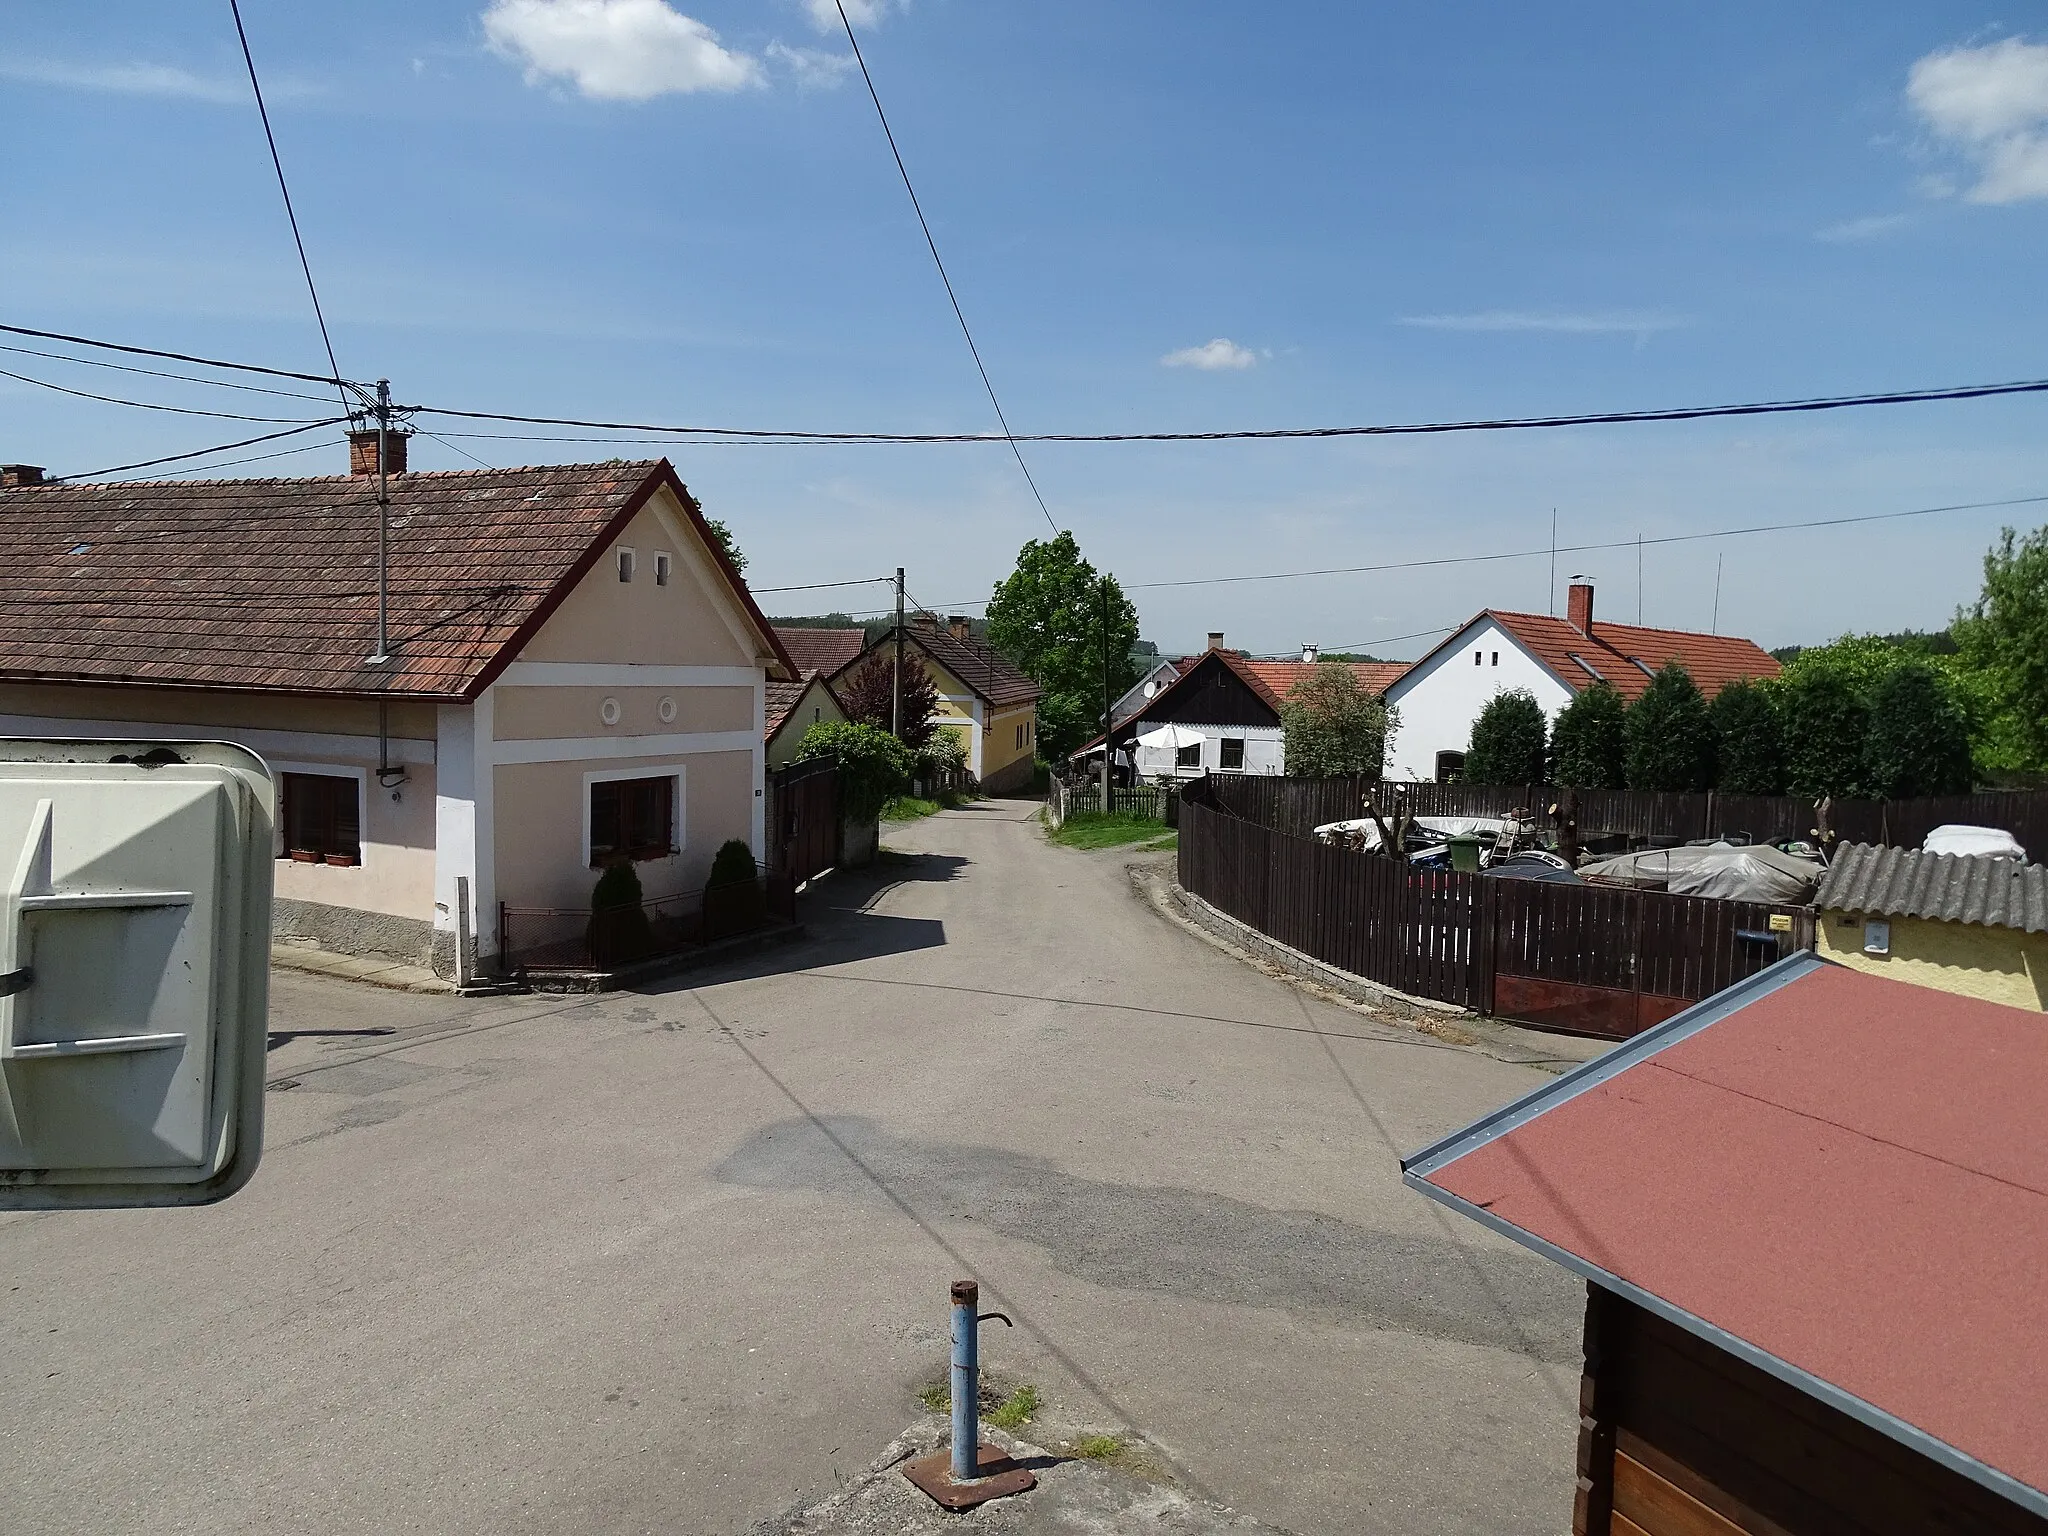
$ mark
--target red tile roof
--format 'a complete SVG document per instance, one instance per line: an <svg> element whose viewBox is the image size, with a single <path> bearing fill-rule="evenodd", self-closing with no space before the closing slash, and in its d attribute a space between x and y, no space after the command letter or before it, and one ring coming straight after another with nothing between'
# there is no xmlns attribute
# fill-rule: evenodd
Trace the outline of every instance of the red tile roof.
<svg viewBox="0 0 2048 1536"><path fill-rule="evenodd" d="M770 681L765 686L764 740L772 740L807 693L814 685L831 694L830 685L813 675L797 681Z"/></svg>
<svg viewBox="0 0 2048 1536"><path fill-rule="evenodd" d="M1225 653L1236 664L1234 670L1254 684L1263 697L1277 710L1296 686L1316 669L1319 664L1295 660L1282 661L1248 660ZM1342 662L1369 693L1378 696L1407 670L1408 664L1401 662Z"/></svg>
<svg viewBox="0 0 2048 1536"><path fill-rule="evenodd" d="M1009 708L1035 702L1042 696L1039 686L981 638L957 638L944 626L907 623L903 631L908 644L922 648L935 660L994 708ZM892 643L887 634L874 642L878 651Z"/></svg>
<svg viewBox="0 0 2048 1536"><path fill-rule="evenodd" d="M1761 981L1747 1002L1707 1003L1534 1095L1506 1119L1490 1118L1410 1160L1407 1176L1571 1257L1578 1265L1670 1306L1693 1332L1721 1333L2038 1491L2048 1487L2048 1313L2038 1303L2048 1242L2048 1067L2040 1015L1803 959L1782 984Z"/></svg>
<svg viewBox="0 0 2048 1536"><path fill-rule="evenodd" d="M49 485L0 491L0 679L149 684L268 691L474 698L500 672L661 485L674 491L771 651L773 633L703 525L701 512L666 460L399 475L390 481L389 666L366 667L376 636L378 522L373 478L363 477Z"/></svg>
<svg viewBox="0 0 2048 1536"><path fill-rule="evenodd" d="M1597 673L1631 701L1645 690L1652 674L1671 661L1679 661L1709 699L1731 680L1773 678L1781 672L1780 664L1752 641L1743 638L1592 621L1590 638L1563 618L1490 609L1480 616L1496 620L1577 692L1594 684ZM1634 664L1639 659L1650 673ZM1581 657L1591 670L1573 659Z"/></svg>
<svg viewBox="0 0 2048 1536"><path fill-rule="evenodd" d="M865 631L859 628L821 628L777 626L775 632L784 649L804 677L820 672L830 675L837 673L859 656L865 643Z"/></svg>

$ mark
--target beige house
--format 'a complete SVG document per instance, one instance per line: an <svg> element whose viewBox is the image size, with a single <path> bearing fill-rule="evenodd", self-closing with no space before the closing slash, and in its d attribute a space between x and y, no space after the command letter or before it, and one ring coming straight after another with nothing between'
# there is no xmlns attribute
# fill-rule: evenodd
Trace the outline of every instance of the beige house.
<svg viewBox="0 0 2048 1536"><path fill-rule="evenodd" d="M822 676L814 674L798 682L772 682L767 686L764 732L767 769L774 770L796 760L803 735L811 726L822 723L843 723L848 719L836 695Z"/></svg>
<svg viewBox="0 0 2048 1536"><path fill-rule="evenodd" d="M766 687L797 675L667 460L416 475L403 473L403 440L393 441L382 654L375 474L306 479L58 485L17 466L0 489L0 548L11 599L0 613L0 734L232 739L260 753L279 779L276 931L349 951L399 956L453 973L459 929L468 929L485 969L502 952L501 911L527 930L578 921L602 863L631 859L650 900L700 890L717 847L737 837L763 856Z"/></svg>
<svg viewBox="0 0 2048 1536"><path fill-rule="evenodd" d="M974 637L966 617L952 615L942 626L934 614L913 613L901 632L906 663L922 666L933 680L938 700L932 723L956 736L966 755L968 769L987 792L998 794L1028 788L1034 776L1037 744L1036 715L1041 689L984 640ZM891 656L897 640L894 628L831 675L835 686L844 682L869 656Z"/></svg>

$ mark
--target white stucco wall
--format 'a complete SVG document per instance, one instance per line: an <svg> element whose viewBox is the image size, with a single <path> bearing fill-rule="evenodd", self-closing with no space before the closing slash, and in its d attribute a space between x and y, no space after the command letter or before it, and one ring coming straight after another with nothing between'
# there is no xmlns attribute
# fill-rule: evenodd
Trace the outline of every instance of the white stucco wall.
<svg viewBox="0 0 2048 1536"><path fill-rule="evenodd" d="M1531 692L1552 722L1574 694L1494 620L1482 616L1458 636L1457 641L1404 675L1388 690L1387 703L1399 710L1399 726L1389 755L1388 776L1396 779L1433 780L1437 752L1468 749L1471 728L1485 704L1498 693L1521 688Z"/></svg>
<svg viewBox="0 0 2048 1536"><path fill-rule="evenodd" d="M1135 770L1145 778L1197 778L1210 771L1229 771L1255 775L1278 775L1284 773L1284 733L1281 728L1175 723L1177 731L1202 733L1200 766L1177 767L1174 750L1146 748L1142 743L1137 745ZM1225 737L1244 741L1243 765L1237 769L1223 770L1220 747Z"/></svg>

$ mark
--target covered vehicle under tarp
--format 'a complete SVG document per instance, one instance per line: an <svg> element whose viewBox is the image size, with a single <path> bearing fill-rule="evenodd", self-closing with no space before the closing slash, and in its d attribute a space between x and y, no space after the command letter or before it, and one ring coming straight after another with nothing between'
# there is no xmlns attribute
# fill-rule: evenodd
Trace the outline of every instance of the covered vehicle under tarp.
<svg viewBox="0 0 2048 1536"><path fill-rule="evenodd" d="M1939 854L2003 858L2025 864L2026 851L2009 830L1962 824L1945 824L1930 831L1925 838L1922 851Z"/></svg>
<svg viewBox="0 0 2048 1536"><path fill-rule="evenodd" d="M1475 836L1494 840L1506 832L1521 832L1523 824L1510 818L1487 817L1423 816L1411 820L1412 833L1424 834L1428 842L1437 843L1456 836ZM1356 818L1319 825L1312 830L1317 840L1369 851L1380 846L1380 831L1371 818Z"/></svg>
<svg viewBox="0 0 2048 1536"><path fill-rule="evenodd" d="M1740 846L1716 843L1635 852L1582 865L1577 872L1584 880L1722 899L1800 905L1809 901L1825 869L1820 861L1789 854L1768 846Z"/></svg>

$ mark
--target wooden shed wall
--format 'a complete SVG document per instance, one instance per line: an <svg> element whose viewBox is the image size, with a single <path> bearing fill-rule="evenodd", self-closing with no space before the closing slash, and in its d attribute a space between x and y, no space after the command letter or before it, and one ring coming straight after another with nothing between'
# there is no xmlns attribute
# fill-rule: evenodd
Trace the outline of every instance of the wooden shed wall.
<svg viewBox="0 0 2048 1536"><path fill-rule="evenodd" d="M1589 1286L1573 1536L1965 1536L2048 1536L2048 1522L1891 1438L1599 1286Z"/></svg>

